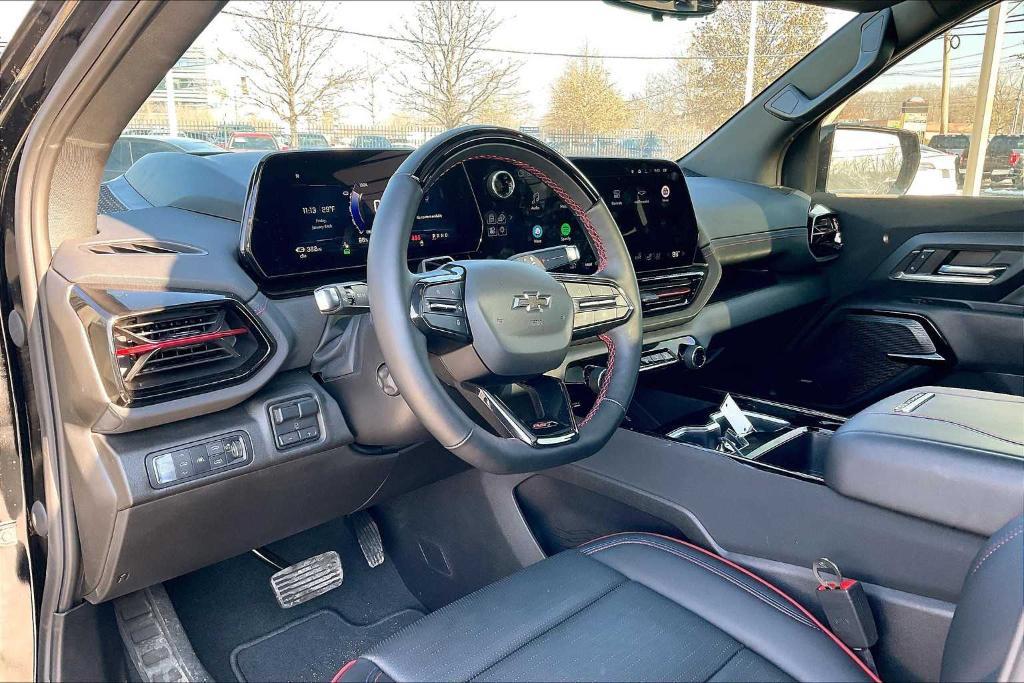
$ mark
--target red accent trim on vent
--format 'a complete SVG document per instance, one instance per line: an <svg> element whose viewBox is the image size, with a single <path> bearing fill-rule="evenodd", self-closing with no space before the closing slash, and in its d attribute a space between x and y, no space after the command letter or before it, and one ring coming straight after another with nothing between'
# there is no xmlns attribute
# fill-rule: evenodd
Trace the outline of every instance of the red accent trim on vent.
<svg viewBox="0 0 1024 683"><path fill-rule="evenodd" d="M188 346L205 342L248 334L249 330L243 327L202 334L127 347L117 349L115 355L119 357L140 355L148 352Z"/></svg>
<svg viewBox="0 0 1024 683"><path fill-rule="evenodd" d="M692 288L688 287L679 287L674 289L664 290L649 290L655 295L657 299L682 296L688 295L692 292Z"/></svg>

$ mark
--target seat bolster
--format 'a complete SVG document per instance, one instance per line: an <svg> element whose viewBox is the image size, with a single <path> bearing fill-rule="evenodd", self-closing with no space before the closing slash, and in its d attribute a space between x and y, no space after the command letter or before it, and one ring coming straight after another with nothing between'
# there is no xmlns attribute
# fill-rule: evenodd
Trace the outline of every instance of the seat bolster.
<svg viewBox="0 0 1024 683"><path fill-rule="evenodd" d="M769 583L719 556L687 543L654 534L631 533L614 535L585 544L579 550L701 617L797 680L863 681L874 679L874 674L808 611Z"/></svg>
<svg viewBox="0 0 1024 683"><path fill-rule="evenodd" d="M940 677L944 681L967 681L996 680L1011 648L1024 610L1024 516L1019 515L994 534L978 553L967 574L946 641Z"/></svg>

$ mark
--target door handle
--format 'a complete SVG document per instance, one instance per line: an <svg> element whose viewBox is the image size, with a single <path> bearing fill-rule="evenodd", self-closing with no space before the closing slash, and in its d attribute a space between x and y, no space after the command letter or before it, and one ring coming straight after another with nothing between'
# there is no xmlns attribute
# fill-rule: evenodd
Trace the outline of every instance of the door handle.
<svg viewBox="0 0 1024 683"><path fill-rule="evenodd" d="M945 264L938 269L938 274L949 275L992 277L993 279L1006 270L1006 265L986 266L974 266Z"/></svg>

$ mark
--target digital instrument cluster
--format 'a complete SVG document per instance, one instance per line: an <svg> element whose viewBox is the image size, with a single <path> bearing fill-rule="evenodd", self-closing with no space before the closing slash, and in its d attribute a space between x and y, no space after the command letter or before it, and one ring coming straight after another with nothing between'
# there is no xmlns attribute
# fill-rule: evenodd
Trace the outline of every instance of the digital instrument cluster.
<svg viewBox="0 0 1024 683"><path fill-rule="evenodd" d="M363 277L376 210L387 182L408 154L400 150L317 150L266 155L256 170L247 200L241 247L243 261L269 294L300 292L328 279ZM416 219L408 247L411 267L421 261L444 256L455 258L506 258L519 253L560 245L576 245L581 259L563 270L592 274L596 268L595 254L579 220L551 188L527 171L498 160L474 159L454 167L427 190ZM621 228L638 272L691 265L697 245L696 223L683 175L675 163L664 161L587 158L574 161L593 183Z"/></svg>

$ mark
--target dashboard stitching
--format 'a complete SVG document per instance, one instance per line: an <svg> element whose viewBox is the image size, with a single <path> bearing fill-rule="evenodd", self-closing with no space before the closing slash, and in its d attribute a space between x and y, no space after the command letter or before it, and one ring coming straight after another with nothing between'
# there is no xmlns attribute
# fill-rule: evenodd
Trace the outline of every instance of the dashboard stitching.
<svg viewBox="0 0 1024 683"><path fill-rule="evenodd" d="M472 156L465 161L484 159L505 162L529 172L546 185L560 198L581 222L595 249L598 260L598 270L604 270L607 265L607 254L604 244L597 231L581 206L559 185L543 172L527 163L512 158L488 154Z"/></svg>

